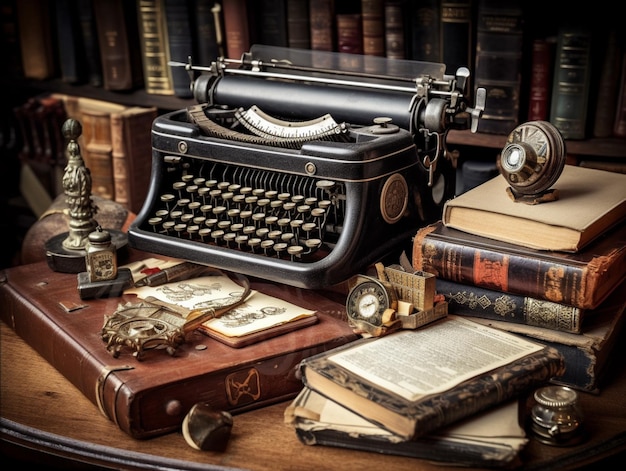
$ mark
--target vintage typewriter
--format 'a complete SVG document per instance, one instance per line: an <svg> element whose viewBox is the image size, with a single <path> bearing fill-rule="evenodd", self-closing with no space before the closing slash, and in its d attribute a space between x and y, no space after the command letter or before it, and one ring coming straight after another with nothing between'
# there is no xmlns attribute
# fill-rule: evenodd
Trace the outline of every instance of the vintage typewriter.
<svg viewBox="0 0 626 471"><path fill-rule="evenodd" d="M146 202L127 233L131 247L305 288L319 288L341 283L406 244L419 227L440 217L443 202L454 193L454 173L446 154L445 137L449 128L476 128L484 103L484 90L477 91L473 109L468 105L469 71L463 67L454 75L445 75L445 65L345 54L255 45L239 59L219 58L207 67L181 63L190 73L196 105L158 117L152 125L152 177Z"/></svg>

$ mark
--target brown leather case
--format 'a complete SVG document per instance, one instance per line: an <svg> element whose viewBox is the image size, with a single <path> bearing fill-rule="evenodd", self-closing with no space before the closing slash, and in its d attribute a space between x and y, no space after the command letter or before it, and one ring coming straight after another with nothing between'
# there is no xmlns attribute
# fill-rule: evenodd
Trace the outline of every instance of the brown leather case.
<svg viewBox="0 0 626 471"><path fill-rule="evenodd" d="M316 311L318 320L315 324L241 348L233 348L196 331L189 335L186 342L171 356L164 350L151 350L139 361L129 353L122 352L116 359L107 350L101 334L105 314L111 315L120 304L139 301L135 295L82 301L78 295L76 275L52 271L44 261L10 268L2 272L0 283L0 318L72 383L123 431L136 438L143 439L177 430L191 407L198 402L208 402L217 409L229 411L234 414L295 397L302 387L302 382L296 375L297 367L302 359L351 341L356 338L345 320L345 309L335 295L327 297L318 292L252 280L252 288Z"/></svg>

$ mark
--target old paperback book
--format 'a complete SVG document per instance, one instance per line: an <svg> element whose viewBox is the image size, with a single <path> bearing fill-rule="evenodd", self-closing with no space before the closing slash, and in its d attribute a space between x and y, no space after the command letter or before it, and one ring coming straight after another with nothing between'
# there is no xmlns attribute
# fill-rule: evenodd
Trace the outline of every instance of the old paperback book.
<svg viewBox="0 0 626 471"><path fill-rule="evenodd" d="M483 237L446 227L440 221L418 230L414 239L412 264L415 269L433 274L437 277L469 285L474 285L493 290L528 296L584 309L595 309L619 284L626 276L626 224L622 224L606 232L594 242L578 253L536 250Z"/></svg>
<svg viewBox="0 0 626 471"><path fill-rule="evenodd" d="M122 430L134 438L143 439L172 432L179 429L186 414L196 402L207 401L217 409L237 413L295 397L303 386L296 373L299 362L308 357L356 339L346 321L339 318L338 313L345 312L342 305L316 292L291 288L283 291L279 285L252 280L251 288L316 311L318 320L315 324L241 348L233 348L197 331L191 332L172 357L163 349L148 350L141 361L125 350L116 358L107 349L102 334L105 316L110 316L123 305L140 302L135 295L82 301L78 295L76 275L50 271L45 261L9 268L2 273L3 282L0 286L1 319L84 394L99 410Z"/></svg>
<svg viewBox="0 0 626 471"><path fill-rule="evenodd" d="M546 382L552 377L563 373L563 358L556 350L457 316L449 316L423 329L399 331L379 338L364 339L303 360L300 366L302 381L309 388L405 440L412 440L519 396Z"/></svg>
<svg viewBox="0 0 626 471"><path fill-rule="evenodd" d="M605 231L626 219L626 175L565 164L562 174L553 187L558 191L558 200L536 205L517 203L508 197L506 190L508 185L505 179L500 175L446 202L443 210L442 221L448 227L497 240L541 250L578 252Z"/></svg>
<svg viewBox="0 0 626 471"><path fill-rule="evenodd" d="M565 360L565 371L551 380L561 384L584 391L596 393L601 391L604 381L609 379L606 373L612 362L623 360L614 354L616 343L626 323L626 295L626 282L623 282L601 306L587 312L581 334L576 334L556 331L544 328L486 319L473 319L477 322L520 335L533 341L539 342L556 349L562 354Z"/></svg>
<svg viewBox="0 0 626 471"><path fill-rule="evenodd" d="M499 467L516 462L520 452L528 441L524 429L519 425L517 401L510 401L485 412L461 421L431 434L412 441L406 441L366 420L340 405L305 387L285 410L285 423L293 427L297 437L303 444L329 446L386 454L405 456L436 461L440 463L452 463L456 466Z"/></svg>

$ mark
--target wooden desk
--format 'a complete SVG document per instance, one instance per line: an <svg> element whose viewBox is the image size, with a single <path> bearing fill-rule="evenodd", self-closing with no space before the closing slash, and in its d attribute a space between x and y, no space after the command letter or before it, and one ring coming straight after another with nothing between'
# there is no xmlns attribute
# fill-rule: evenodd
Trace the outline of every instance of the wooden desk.
<svg viewBox="0 0 626 471"><path fill-rule="evenodd" d="M5 324L1 322L1 394L0 399L2 452L12 458L37 464L45 464L47 469L57 464L59 469L194 469L307 470L376 469L382 467L397 470L443 470L442 466L415 459L324 447L305 446L298 441L293 430L283 423L283 413L288 403L281 403L235 416L232 436L225 452L200 452L188 446L179 432L143 441L132 439L107 419L70 383L23 341ZM531 440L522 455L524 469L576 469L601 459L617 464L626 452L626 370L622 360L625 349L623 343L616 353L610 381L599 396L581 393L581 402L590 436L589 440L579 446L566 448L552 447Z"/></svg>

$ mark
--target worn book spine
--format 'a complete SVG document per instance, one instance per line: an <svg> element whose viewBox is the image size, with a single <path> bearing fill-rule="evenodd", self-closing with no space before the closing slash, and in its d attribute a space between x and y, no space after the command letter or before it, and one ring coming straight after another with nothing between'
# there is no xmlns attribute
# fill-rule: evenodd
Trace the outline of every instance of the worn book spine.
<svg viewBox="0 0 626 471"><path fill-rule="evenodd" d="M55 3L55 11L58 51L61 76L61 79L67 83L76 84L84 83L86 79L87 66L86 59L85 44L82 39L81 26L78 15L78 10L76 4L73 0L57 0Z"/></svg>
<svg viewBox="0 0 626 471"><path fill-rule="evenodd" d="M76 1L80 26L81 38L84 47L86 58L85 62L86 66L86 74L88 83L95 87L99 87L103 86L102 66L100 50L96 25L96 20L94 14L93 4L91 0L78 0Z"/></svg>
<svg viewBox="0 0 626 471"><path fill-rule="evenodd" d="M357 13L351 14L345 13L347 14L337 14L336 16L338 52L350 54L363 54L363 45L362 26L361 15Z"/></svg>
<svg viewBox="0 0 626 471"><path fill-rule="evenodd" d="M250 28L252 27L249 17L249 5L247 0L230 0L222 2L222 6L227 58L236 59L240 59L245 52L248 52L253 41Z"/></svg>
<svg viewBox="0 0 626 471"><path fill-rule="evenodd" d="M84 144L82 148L82 154L85 165L89 170L92 178L92 194L111 200L115 200L114 178L113 178L112 145L110 119L110 114L104 111L100 111L84 108L82 111L82 124Z"/></svg>
<svg viewBox="0 0 626 471"><path fill-rule="evenodd" d="M221 16L221 4L213 0L193 0L192 5L192 18L194 21L195 34L194 35L196 43L195 48L197 52L197 58L194 58L194 62L203 65L207 65L214 61L223 54L223 48Z"/></svg>
<svg viewBox="0 0 626 471"><path fill-rule="evenodd" d="M532 41L531 50L530 78L529 89L529 105L527 115L527 121L547 121L549 117L550 104L552 85L553 62L555 42L547 38L537 38Z"/></svg>
<svg viewBox="0 0 626 471"><path fill-rule="evenodd" d="M139 45L139 27L135 2L130 2L123 0L94 0L93 5L96 22L104 82L103 86L106 90L119 91L127 91L142 87L144 83L141 52Z"/></svg>
<svg viewBox="0 0 626 471"><path fill-rule="evenodd" d="M145 439L179 430L187 412L198 402L209 402L215 409L237 413L293 398L303 386L301 380L296 377L297 365L305 358L339 346L356 338L345 322L325 313L320 314L317 324L243 348L234 349L194 331L172 357L162 349L151 350L141 362L125 351L117 359L109 353L101 336L104 316L113 314L121 304L138 302L135 295L82 301L77 294L75 275L53 272L44 261L11 268L1 272L0 298L3 308L0 312L0 319L53 366L105 415L123 431L134 438ZM341 306L328 299L300 292L290 294L309 307L317 303L320 309Z"/></svg>
<svg viewBox="0 0 626 471"><path fill-rule="evenodd" d="M611 362L622 361L619 352L623 352L623 348L617 343L626 325L626 298L624 294L626 284L622 283L601 306L588 312L581 333L554 332L550 329L495 320L476 318L475 320L499 329L523 336L529 340L549 346L558 351L564 357L565 365L565 371L561 374L552 378L553 382L587 392L596 393L601 392L605 381L611 381L606 372L611 366Z"/></svg>
<svg viewBox="0 0 626 471"><path fill-rule="evenodd" d="M619 88L619 93L613 131L614 136L624 138L626 137L626 52L623 52L621 59L621 72Z"/></svg>
<svg viewBox="0 0 626 471"><path fill-rule="evenodd" d="M287 0L287 10L288 46L292 48L303 49L311 49L310 33L309 8L308 0Z"/></svg>
<svg viewBox="0 0 626 471"><path fill-rule="evenodd" d="M195 43L195 29L193 26L191 4L188 2L183 2L176 0L164 0L164 16L166 25L167 45L169 53L168 59L176 62L187 63L190 56L193 60L196 56ZM184 67L173 67L166 64L168 70L170 75L174 95L183 98L192 98L191 81L187 71Z"/></svg>
<svg viewBox="0 0 626 471"><path fill-rule="evenodd" d="M311 49L319 51L336 51L335 5L334 0L309 0L310 24L310 33Z"/></svg>
<svg viewBox="0 0 626 471"><path fill-rule="evenodd" d="M258 15L256 18L258 22L259 44L282 47L288 47L287 12L286 0L262 0L255 5L258 10Z"/></svg>
<svg viewBox="0 0 626 471"><path fill-rule="evenodd" d="M368 55L385 57L385 27L384 4L384 0L361 0L362 33L363 35L363 54Z"/></svg>
<svg viewBox="0 0 626 471"><path fill-rule="evenodd" d="M610 231L608 237L602 238L580 257L552 252L534 250L513 249L511 244L504 244L494 240L471 235L449 228L444 228L440 222L420 229L414 239L412 264L416 270L432 273L441 278L468 285L474 285L488 289L526 296L584 309L596 308L621 281L626 274L623 269L626 259L626 226L622 225Z"/></svg>
<svg viewBox="0 0 626 471"><path fill-rule="evenodd" d="M392 59L407 59L406 36L406 6L404 1L389 0L384 2L384 15L385 49L386 57Z"/></svg>
<svg viewBox="0 0 626 471"><path fill-rule="evenodd" d="M152 156L151 139L151 130L152 122L157 116L157 108L132 108L119 112L115 112L110 115L114 188L115 201L123 205L131 212L138 214L144 203L150 185Z"/></svg>
<svg viewBox="0 0 626 471"><path fill-rule="evenodd" d="M55 6L48 0L21 0L16 3L19 37L19 42L21 50L22 65L25 78L39 80L51 79L57 75L59 68L59 61L55 45L56 41L55 29L53 22Z"/></svg>
<svg viewBox="0 0 626 471"><path fill-rule="evenodd" d="M593 137L604 138L612 136L616 113L619 93L619 85L621 74L621 49L618 42L618 33L616 29L613 29L608 32L604 43L605 47L603 52L604 56L601 67L597 91L597 95L594 105Z"/></svg>
<svg viewBox="0 0 626 471"><path fill-rule="evenodd" d="M483 87L486 91L486 100L485 109L478 123L478 132L507 135L520 123L520 94L522 74L523 26L523 12L518 0L479 0L478 4L476 28L477 32L474 74L474 83L476 88Z"/></svg>
<svg viewBox="0 0 626 471"><path fill-rule="evenodd" d="M475 27L474 4L475 0L441 0L440 20L441 26L440 39L441 37L441 61L446 67L446 74L454 75L459 67L466 67L471 69L474 62L474 31Z"/></svg>
<svg viewBox="0 0 626 471"><path fill-rule="evenodd" d="M441 63L441 7L440 0L421 0L418 2L410 2L409 9L409 24L410 58L414 60L432 62L437 63Z"/></svg>
<svg viewBox="0 0 626 471"><path fill-rule="evenodd" d="M475 317L498 320L541 327L565 332L580 333L582 326L584 310L575 307L526 296L513 294L484 288L474 285L468 285L440 278L436 279L436 292L444 296L449 306L450 313L470 317Z"/></svg>
<svg viewBox="0 0 626 471"><path fill-rule="evenodd" d="M150 94L167 95L175 95L171 70L168 64L170 57L169 35L165 9L165 0L139 0L137 5L140 39L140 46L142 54L144 77L144 87L146 92ZM179 45L177 35L181 31L177 29L174 33L175 43ZM177 13L172 22L179 22L180 18Z"/></svg>
<svg viewBox="0 0 626 471"><path fill-rule="evenodd" d="M499 404L529 392L534 388L544 384L554 377L562 374L564 370L564 361L562 356L556 349L546 348L540 351L530 354L505 366L494 369L490 373L467 380L444 392L427 396L422 400L411 402L369 383L365 385L360 379L344 369L327 360L324 353L304 360L300 366L301 375L304 385L336 402L406 440L413 440L424 436L440 428ZM352 393L359 395L376 404L384 404L385 408L408 419L412 425L412 433L404 434L398 429L392 429L389 424L378 422L370 416L368 410L361 410L348 400L344 403L330 396L322 390L312 387L306 376L312 368L318 374ZM344 347L340 347L332 352L340 352Z"/></svg>
<svg viewBox="0 0 626 471"><path fill-rule="evenodd" d="M592 33L584 28L574 28L564 27L559 32L555 55L555 64L550 115L550 122L558 128L564 139L585 139L588 135L588 115L592 65L591 61L592 45Z"/></svg>

